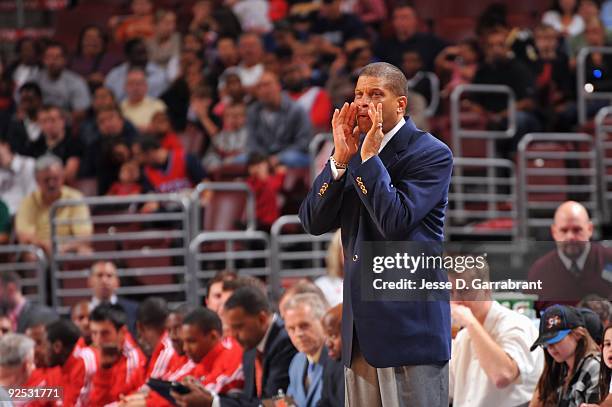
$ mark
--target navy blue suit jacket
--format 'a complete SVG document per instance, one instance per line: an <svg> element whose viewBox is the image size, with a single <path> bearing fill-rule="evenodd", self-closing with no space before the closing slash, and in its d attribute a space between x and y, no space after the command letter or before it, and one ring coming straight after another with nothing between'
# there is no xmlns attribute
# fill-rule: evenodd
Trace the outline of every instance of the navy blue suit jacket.
<svg viewBox="0 0 612 407"><path fill-rule="evenodd" d="M343 363L350 368L354 340L358 341L360 350L368 363L378 368L428 364L445 364L450 358L450 308L447 301L364 301L361 294L360 253L362 242L383 241L442 241L445 211L452 168L452 155L449 148L430 134L417 129L408 117L405 123L378 155L362 163L359 151L349 162L349 168L339 180L334 181L329 162L315 180L311 190L302 204L299 214L304 230L317 236L341 227L345 260L344 299L342 328L343 342ZM445 274L439 273L436 279L446 279Z"/></svg>

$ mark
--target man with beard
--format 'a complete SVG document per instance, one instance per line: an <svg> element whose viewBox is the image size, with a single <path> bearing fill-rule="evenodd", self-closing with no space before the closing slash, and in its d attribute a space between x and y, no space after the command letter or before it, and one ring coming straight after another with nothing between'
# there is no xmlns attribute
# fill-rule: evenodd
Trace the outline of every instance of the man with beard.
<svg viewBox="0 0 612 407"><path fill-rule="evenodd" d="M568 201L557 207L551 227L551 234L557 246L556 250L550 252L535 262L529 271L528 276L529 281L542 281L542 289L534 293L540 296L540 300L535 307L543 311L549 305L562 303L570 305L574 305L581 299L590 294L597 294L607 299L612 299L612 252L598 244L590 241L593 233L593 227L586 208L578 202Z"/></svg>

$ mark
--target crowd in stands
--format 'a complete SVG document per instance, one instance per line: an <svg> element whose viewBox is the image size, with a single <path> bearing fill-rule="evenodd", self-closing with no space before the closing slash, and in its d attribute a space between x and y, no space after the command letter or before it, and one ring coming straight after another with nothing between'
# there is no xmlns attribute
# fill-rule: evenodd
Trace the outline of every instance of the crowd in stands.
<svg viewBox="0 0 612 407"><path fill-rule="evenodd" d="M56 236L80 238L52 244L50 209L57 200L81 198L86 192L78 189L84 180L95 179L95 195L123 196L186 191L207 180L245 180L256 196L257 228L265 231L306 192L287 187L290 171L307 171L311 165L308 146L315 134L329 131L332 111L354 97L354 85L361 68L374 60L396 64L409 80L408 112L419 128L443 131L435 117L448 114L450 95L459 84L500 84L509 86L516 96L517 130L514 139L496 144L499 157L513 158L521 136L534 131L573 131L579 129L576 96L577 53L585 46L612 46L612 0L558 0L529 29L510 25L503 5L489 5L475 23L474 35L466 39L441 38L425 28L414 6L400 1L324 0L317 2L245 0L193 2L187 22L174 10L157 7L153 0L131 0L131 14L112 16L106 26L85 25L74 43L24 38L17 43L13 57L3 61L0 82L0 242L38 245L44 252L91 254L93 226L88 205L61 206L54 218L80 220L58 226ZM99 260L90 267L87 281L89 299L72 305L68 319L24 296L21 277L14 271L0 271L0 406L9 387L63 386L63 401L29 401L24 405L105 406L256 406L263 400L290 397L297 406L343 406L345 397L341 345L343 254L339 230L333 237L327 259L328 274L313 281L303 279L286 288L278 303L269 299L268 287L260 280L223 270L208 282L206 304L169 304L167 299L153 295L139 303L117 295L120 282L116 263ZM546 298L580 298L584 301L541 301L535 304L540 316L539 331L530 319L497 303L488 290L455 295L450 309L457 329L450 368L450 395L454 406L611 406L612 336L610 253L592 239L594 229L584 206L570 201L557 209L550 232L560 248L539 260L529 272L529 279L545 281ZM506 129L508 118L505 99L488 95L463 99L462 111L476 113L490 130ZM587 57L585 73L593 91L612 92L612 54L594 52ZM432 117L425 112L433 98L429 71L439 76L442 101ZM587 117L592 118L609 101L588 100ZM489 269L466 271L463 275L488 281ZM137 209L144 214L164 210L150 201ZM183 383L159 392L155 379ZM586 280L584 270L598 271Z"/></svg>

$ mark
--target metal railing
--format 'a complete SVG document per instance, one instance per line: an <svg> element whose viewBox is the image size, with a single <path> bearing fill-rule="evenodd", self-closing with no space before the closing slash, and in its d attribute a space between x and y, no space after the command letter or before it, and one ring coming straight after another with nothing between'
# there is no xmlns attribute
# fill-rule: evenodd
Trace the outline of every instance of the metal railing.
<svg viewBox="0 0 612 407"><path fill-rule="evenodd" d="M30 300L42 304L47 304L47 271L48 263L46 255L42 249L33 245L0 245L0 258L6 257L6 262L0 263L0 272L5 271L15 271L20 276L20 280L23 293Z"/></svg>
<svg viewBox="0 0 612 407"><path fill-rule="evenodd" d="M88 298L91 294L86 282L92 264L100 260L115 261L119 276L123 281L117 293L121 295L167 294L177 301L184 301L190 281L187 265L188 259L188 246L191 234L189 197L181 194L149 194L118 197L90 197L79 199L57 201L50 209L52 248L51 264L52 304L62 313L66 313L69 307L79 300ZM92 225L93 233L77 236L65 232L73 226L84 223ZM64 212L84 205L91 210L91 215L80 218L65 216ZM74 243L92 247L92 251L82 250L70 253L60 250L61 245ZM150 213L142 213L142 206L153 203L158 205L157 211Z"/></svg>
<svg viewBox="0 0 612 407"><path fill-rule="evenodd" d="M598 201L598 169L595 142L590 135L582 133L529 133L522 138L518 145L518 158L519 188L518 195L519 217L519 237L525 241L529 236L531 228L547 228L551 226L553 213L559 205L568 199L578 200L590 211L593 224L597 226L601 220Z"/></svg>
<svg viewBox="0 0 612 407"><path fill-rule="evenodd" d="M578 121L580 125L585 124L588 119L587 104L589 100L609 100L612 104L612 92L597 92L593 84L586 82L586 61L588 56L593 53L612 54L612 47L584 47L579 50L576 62L577 83Z"/></svg>
<svg viewBox="0 0 612 407"><path fill-rule="evenodd" d="M203 232L194 237L189 246L190 269L194 278L194 283L190 285L190 297L194 303L201 304L203 299L206 295L206 286L205 281L215 276L216 272L223 269L235 271L239 274L260 277L268 277L271 273L270 257L271 258L269 235L265 232L250 230L245 231L225 231Z"/></svg>
<svg viewBox="0 0 612 407"><path fill-rule="evenodd" d="M326 263L327 247L334 233L328 233L318 236L314 236L304 232L298 215L286 215L279 218L271 227L272 263L272 275L270 280L272 292L276 299L280 292L282 278L317 277L326 274ZM287 226L291 226L300 233L283 233Z"/></svg>
<svg viewBox="0 0 612 407"><path fill-rule="evenodd" d="M457 156L463 156L461 149L461 143L464 138L481 139L485 141L487 150L487 158L495 158L495 148L494 141L497 139L505 139L514 137L516 133L516 98L512 89L507 86L503 85L467 84L460 84L453 91L450 98L451 102L451 130L453 142L453 153ZM506 95L508 102L507 113L508 111L507 128L504 130L477 130L463 129L461 126L461 98L465 93L476 94L496 94Z"/></svg>
<svg viewBox="0 0 612 407"><path fill-rule="evenodd" d="M600 205L602 212L603 219L606 223L612 220L612 105L601 109L595 117L595 127L598 159L599 167L598 165L600 184Z"/></svg>
<svg viewBox="0 0 612 407"><path fill-rule="evenodd" d="M412 89L415 85L417 83L424 78L426 78L429 80L430 88L430 100L424 112L425 116L429 118L435 115L439 105L440 99L440 81L437 75L433 72L419 71L415 76L408 81L408 88Z"/></svg>
<svg viewBox="0 0 612 407"><path fill-rule="evenodd" d="M246 230L254 230L256 227L256 217L255 196L253 192L245 182L202 182L196 186L191 195L192 207L192 216L193 222L192 237L196 236L199 232L204 231L204 223L202 219L202 213L204 210L204 220L208 217L212 219L222 215L223 210L228 210L232 208L215 208L213 202L215 193L231 193L244 194L245 198L244 210ZM212 194L209 203L203 206L201 196L209 190ZM230 219L233 221L240 221L243 219ZM215 213L215 209L219 209L220 213ZM206 215L207 210L211 211Z"/></svg>

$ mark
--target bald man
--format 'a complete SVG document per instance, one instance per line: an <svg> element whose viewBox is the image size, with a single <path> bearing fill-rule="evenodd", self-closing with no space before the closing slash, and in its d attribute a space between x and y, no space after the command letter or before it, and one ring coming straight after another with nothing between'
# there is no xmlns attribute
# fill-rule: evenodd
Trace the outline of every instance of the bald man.
<svg viewBox="0 0 612 407"><path fill-rule="evenodd" d="M560 205L556 210L551 228L551 234L557 245L557 249L550 252L535 262L529 271L528 276L529 281L542 281L542 290L535 292L541 298L536 307L542 309L554 303L562 303L573 305L588 294L599 294L605 298L612 299L612 252L598 244L590 241L593 233L593 226L586 208L578 202L568 201Z"/></svg>
<svg viewBox="0 0 612 407"><path fill-rule="evenodd" d="M322 318L322 323L326 338L325 344L327 348L329 358L324 368L323 387L321 397L319 401L318 407L326 407L343 406L345 401L344 388L344 368L341 360L342 340L341 332L342 318L342 302L334 307L330 308Z"/></svg>

